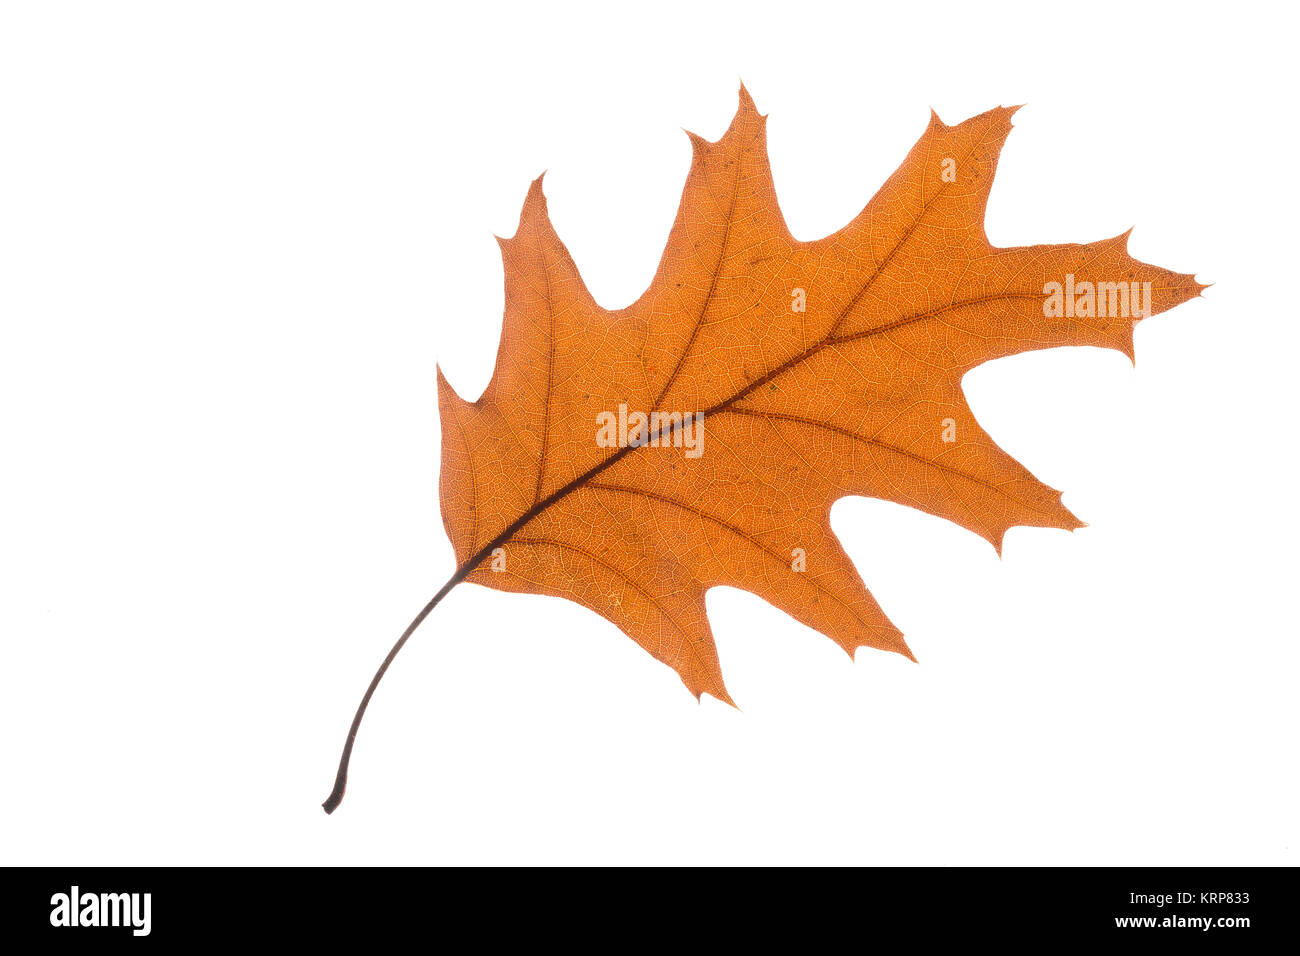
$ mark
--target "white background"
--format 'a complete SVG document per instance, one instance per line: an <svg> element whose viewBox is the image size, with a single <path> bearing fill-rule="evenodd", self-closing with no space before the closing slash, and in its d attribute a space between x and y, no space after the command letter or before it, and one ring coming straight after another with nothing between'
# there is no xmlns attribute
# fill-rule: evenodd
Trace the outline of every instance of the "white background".
<svg viewBox="0 0 1300 956"><path fill-rule="evenodd" d="M1293 28L1284 6L1089 4L1070 17L1043 3L603 6L261 3L5 4L0 22L0 715L0 862L37 864L412 863L1293 864L1296 852L1296 222ZM715 140L729 123L742 77L768 121L772 163L783 212L799 239L829 234L857 212L923 132L932 105L946 122L1022 101L989 204L987 232L996 245L1103 239L1135 224L1133 255L1216 283L1205 296L1139 327L1136 369L1120 354L1078 348L1018 356L976 369L964 382L981 423L1090 525L1079 532L1014 529L1001 559L971 532L890 503L845 498L832 511L836 532L922 663L864 649L852 664L836 646L747 593L718 588L707 599L728 685L742 710L691 697L674 674L593 613L559 600L461 586L433 613L381 685L358 741L347 800L332 818L320 811L355 703L392 641L453 568L435 497L439 449L433 363L472 399L490 375L500 327L502 275L494 234L511 235L528 182L544 169L552 218L601 303L629 304L653 275L689 163L686 127Z"/></svg>

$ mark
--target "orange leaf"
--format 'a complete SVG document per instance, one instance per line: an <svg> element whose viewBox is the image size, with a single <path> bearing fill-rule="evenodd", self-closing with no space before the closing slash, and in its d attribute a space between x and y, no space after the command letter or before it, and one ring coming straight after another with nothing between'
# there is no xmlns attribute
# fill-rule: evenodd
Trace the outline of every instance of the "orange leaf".
<svg viewBox="0 0 1300 956"><path fill-rule="evenodd" d="M1027 350L1082 345L1109 347L1132 357L1134 323L1200 294L1195 278L1139 262L1126 253L1127 234L1093 243L995 248L983 232L984 207L1015 108L998 108L949 127L935 116L901 166L854 220L833 235L807 243L792 238L778 207L765 145L765 121L742 86L738 114L715 144L692 135L693 159L676 219L653 283L632 306L610 312L595 302L549 220L540 177L529 189L516 235L500 242L505 271L505 315L496 369L480 400L467 403L438 372L443 441L440 489L443 517L459 571L424 613L460 579L506 590L568 597L607 618L658 659L675 669L691 692L729 701L704 606L707 589L723 584L751 591L853 652L861 645L911 655L901 635L870 594L829 526L830 505L845 494L884 498L946 518L1000 546L1007 529L1019 525L1073 529L1081 525L1052 490L1000 449L976 422L961 389L963 373L987 361Z"/></svg>

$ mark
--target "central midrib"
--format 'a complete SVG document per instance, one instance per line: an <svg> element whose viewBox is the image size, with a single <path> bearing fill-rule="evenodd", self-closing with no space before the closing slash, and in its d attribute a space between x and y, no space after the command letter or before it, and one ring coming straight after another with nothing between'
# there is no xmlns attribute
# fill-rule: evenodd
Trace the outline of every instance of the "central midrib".
<svg viewBox="0 0 1300 956"><path fill-rule="evenodd" d="M497 548L504 544L519 530L554 504L643 446L654 444L661 445L664 438L671 439L682 424L672 419L666 432L661 427L648 434L642 442L624 447L536 503L463 563L452 578L454 582L462 581ZM999 299L1024 297L1031 293L1012 292L998 296L984 297L905 317L863 332L840 336L827 335L810 347L746 385L731 396L700 413L704 417L722 414L757 389L814 356L827 347L860 340L895 330L908 324L970 304L981 304Z"/></svg>

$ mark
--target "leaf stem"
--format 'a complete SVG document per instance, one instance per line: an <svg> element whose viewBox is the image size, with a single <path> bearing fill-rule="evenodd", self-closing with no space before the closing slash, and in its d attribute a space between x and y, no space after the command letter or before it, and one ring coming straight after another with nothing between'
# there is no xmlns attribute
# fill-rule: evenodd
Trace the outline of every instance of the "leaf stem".
<svg viewBox="0 0 1300 956"><path fill-rule="evenodd" d="M351 755L360 724L373 694L393 660L417 628L451 589L464 580L472 566L466 564L455 573L414 618L391 649L374 676L363 697L353 719L342 753L333 789L322 806L326 813L330 814L340 805L345 792Z"/></svg>

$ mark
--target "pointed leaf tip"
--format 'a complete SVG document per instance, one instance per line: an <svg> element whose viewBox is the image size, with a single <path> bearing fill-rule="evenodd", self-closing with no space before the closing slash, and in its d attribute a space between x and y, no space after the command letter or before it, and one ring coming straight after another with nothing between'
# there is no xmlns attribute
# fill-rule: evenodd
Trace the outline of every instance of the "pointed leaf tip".
<svg viewBox="0 0 1300 956"><path fill-rule="evenodd" d="M739 86L739 91L738 95L740 111L757 113L756 106L752 97L742 81Z"/></svg>
<svg viewBox="0 0 1300 956"><path fill-rule="evenodd" d="M436 385L440 402L444 400L455 403L464 403L465 401L446 376L439 363L435 362Z"/></svg>
<svg viewBox="0 0 1300 956"><path fill-rule="evenodd" d="M711 690L706 693L723 703L730 706L738 711L741 710L724 687L720 687L715 691Z"/></svg>
<svg viewBox="0 0 1300 956"><path fill-rule="evenodd" d="M711 144L700 135L690 130L683 128L683 131L687 136L692 146L694 154L702 154L708 151Z"/></svg>
<svg viewBox="0 0 1300 956"><path fill-rule="evenodd" d="M519 222L519 229L524 229L531 221L546 221L548 217L546 200L543 190L545 171L530 183L521 211ZM517 229L516 236L506 240L498 239L503 251L519 234Z"/></svg>

